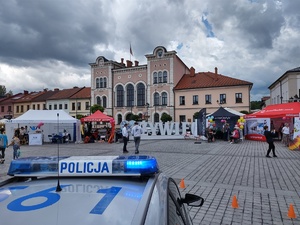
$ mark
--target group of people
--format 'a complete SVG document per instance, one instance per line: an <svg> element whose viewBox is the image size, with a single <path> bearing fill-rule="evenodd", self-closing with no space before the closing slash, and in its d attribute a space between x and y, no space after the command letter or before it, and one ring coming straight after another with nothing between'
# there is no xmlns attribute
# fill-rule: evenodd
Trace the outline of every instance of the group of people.
<svg viewBox="0 0 300 225"><path fill-rule="evenodd" d="M137 121L136 121L131 129L131 133L134 139L135 147L135 154L139 154L139 148L142 132L143 134L143 131L141 127L138 123ZM122 128L123 146L123 153L128 153L129 151L127 149L127 145L129 138L128 125L129 124L125 123L123 128Z"/></svg>
<svg viewBox="0 0 300 225"><path fill-rule="evenodd" d="M14 136L9 144L7 136L5 133L5 129L2 128L0 131L0 151L1 149L0 163L3 164L5 160L5 151L9 146L13 146L13 159L15 159L19 158L20 154L20 140L16 131L14 135Z"/></svg>
<svg viewBox="0 0 300 225"><path fill-rule="evenodd" d="M235 126L231 132L231 130L229 124L225 123L227 124L224 124L221 132L223 136L223 139L225 141L227 141L232 144L235 143L237 143L240 139L242 135L241 132L243 131L239 129L238 126ZM211 142L215 141L216 131L213 126L208 126L206 130L207 138L208 142ZM222 137L222 136L220 137L221 139Z"/></svg>

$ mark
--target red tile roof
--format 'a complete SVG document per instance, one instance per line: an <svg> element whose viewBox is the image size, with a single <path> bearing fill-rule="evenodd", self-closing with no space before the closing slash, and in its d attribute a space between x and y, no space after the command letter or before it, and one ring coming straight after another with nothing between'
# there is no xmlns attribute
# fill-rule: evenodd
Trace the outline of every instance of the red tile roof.
<svg viewBox="0 0 300 225"><path fill-rule="evenodd" d="M73 87L75 88L67 89L59 90L57 93L48 98L48 100L54 100L67 99L71 98L71 97L82 89L83 88Z"/></svg>
<svg viewBox="0 0 300 225"><path fill-rule="evenodd" d="M70 97L70 99L88 99L86 98L90 99L91 97L91 88L89 87L85 87L83 88L78 92Z"/></svg>
<svg viewBox="0 0 300 225"><path fill-rule="evenodd" d="M43 91L39 92L31 92L27 94L25 94L21 97L13 101L15 103L19 103L30 102L35 98L43 94L45 92Z"/></svg>
<svg viewBox="0 0 300 225"><path fill-rule="evenodd" d="M176 90L191 89L204 88L219 87L234 86L253 85L253 83L246 81L230 77L215 73L209 72L204 72L194 73L194 75L193 76L193 71L191 68L191 74L184 74L183 76L174 89Z"/></svg>

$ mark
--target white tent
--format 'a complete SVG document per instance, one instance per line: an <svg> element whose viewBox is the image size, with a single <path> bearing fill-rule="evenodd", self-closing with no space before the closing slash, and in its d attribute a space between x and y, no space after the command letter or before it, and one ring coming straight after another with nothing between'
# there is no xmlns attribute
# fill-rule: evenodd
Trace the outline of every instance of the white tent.
<svg viewBox="0 0 300 225"><path fill-rule="evenodd" d="M39 124L43 124L40 129L42 130L43 138L43 142L50 142L48 135L59 134L66 130L71 136L71 141L79 142L81 141L80 126L80 121L72 117L63 110L28 110L27 112L20 116L15 119L8 120L6 124L6 133L10 141L13 136L15 129L27 126L29 134L35 133L36 129Z"/></svg>

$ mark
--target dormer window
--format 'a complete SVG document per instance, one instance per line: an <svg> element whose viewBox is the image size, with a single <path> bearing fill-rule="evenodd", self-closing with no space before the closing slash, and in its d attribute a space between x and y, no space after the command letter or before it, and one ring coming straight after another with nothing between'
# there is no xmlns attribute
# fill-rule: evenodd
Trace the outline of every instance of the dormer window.
<svg viewBox="0 0 300 225"><path fill-rule="evenodd" d="M163 51L161 49L157 51L157 55L159 58L162 57L163 53Z"/></svg>

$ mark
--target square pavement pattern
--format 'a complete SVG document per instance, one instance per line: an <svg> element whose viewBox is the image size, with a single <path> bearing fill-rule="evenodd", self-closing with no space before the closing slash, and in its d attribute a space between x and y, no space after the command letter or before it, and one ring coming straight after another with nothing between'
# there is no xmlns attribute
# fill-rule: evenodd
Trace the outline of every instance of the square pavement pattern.
<svg viewBox="0 0 300 225"><path fill-rule="evenodd" d="M146 140L142 138L140 145L140 154L152 155L157 158L162 171L176 180L183 194L187 192L202 196L206 201L201 208L190 208L190 214L195 224L244 224L250 224L283 224L300 224L300 150L291 151L279 142L275 142L277 158L265 158L268 144L264 142L251 141L245 140L237 144L233 144L220 140L210 143L204 141L195 145L195 140L176 140L150 139ZM21 146L22 157L39 155L44 156L56 155L59 148L60 155L121 155L123 143L70 144L47 144L40 146ZM0 181L9 178L6 174L12 157L12 146L6 150L6 160L4 164L0 164ZM292 203L296 218L294 219L288 216L289 208ZM134 144L132 140L128 143L129 154L134 154ZM232 208L233 196L237 197L238 208ZM184 186L180 185L180 181L184 181Z"/></svg>

